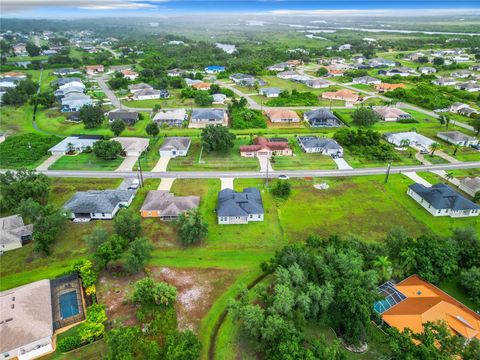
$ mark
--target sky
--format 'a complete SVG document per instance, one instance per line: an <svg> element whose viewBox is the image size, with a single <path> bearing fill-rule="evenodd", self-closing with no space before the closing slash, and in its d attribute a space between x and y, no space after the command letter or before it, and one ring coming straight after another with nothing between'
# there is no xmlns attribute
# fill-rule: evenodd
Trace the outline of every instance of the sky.
<svg viewBox="0 0 480 360"><path fill-rule="evenodd" d="M480 14L480 1L461 1L439 0L416 1L410 0L399 1L395 0L304 0L300 1L288 0L249 0L245 1L231 0L212 1L206 0L0 0L1 17L6 18L20 17L25 18L71 18L117 16L164 16L181 14L204 13L245 13L287 15L291 14L302 15L365 15L421 15Z"/></svg>

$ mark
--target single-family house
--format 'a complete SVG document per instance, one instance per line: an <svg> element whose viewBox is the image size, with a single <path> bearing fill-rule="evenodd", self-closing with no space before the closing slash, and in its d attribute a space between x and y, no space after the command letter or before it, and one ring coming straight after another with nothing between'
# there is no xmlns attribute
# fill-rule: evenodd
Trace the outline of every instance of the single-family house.
<svg viewBox="0 0 480 360"><path fill-rule="evenodd" d="M343 70L339 69L332 69L330 68L328 72L328 76L334 77L338 77L343 76L344 72Z"/></svg>
<svg viewBox="0 0 480 360"><path fill-rule="evenodd" d="M329 81L319 78L315 79L309 79L303 82L308 86L308 87L316 89L321 88L325 88L331 85L331 84Z"/></svg>
<svg viewBox="0 0 480 360"><path fill-rule="evenodd" d="M196 128L203 128L208 125L219 125L228 126L228 113L223 109L213 108L211 109L196 109L192 111L189 127Z"/></svg>
<svg viewBox="0 0 480 360"><path fill-rule="evenodd" d="M79 192L75 193L73 197L67 201L63 207L68 217L72 219L75 222L88 222L93 219L104 220L111 220L122 207L125 208L129 206L134 198L135 191L133 190L114 189L116 190L92 190Z"/></svg>
<svg viewBox="0 0 480 360"><path fill-rule="evenodd" d="M213 100L213 104L224 104L227 98L227 96L221 93L217 93L212 95Z"/></svg>
<svg viewBox="0 0 480 360"><path fill-rule="evenodd" d="M325 155L329 155L333 157L343 157L343 149L335 140L327 138L320 138L316 136L298 136L297 140L301 149L307 153L319 153Z"/></svg>
<svg viewBox="0 0 480 360"><path fill-rule="evenodd" d="M24 43L17 43L12 46L14 54L17 55L24 55L28 54L26 50L26 44Z"/></svg>
<svg viewBox="0 0 480 360"><path fill-rule="evenodd" d="M381 82L381 80L379 79L374 78L370 76L363 76L361 77L353 78L353 83L358 84L373 85L382 83Z"/></svg>
<svg viewBox="0 0 480 360"><path fill-rule="evenodd" d="M171 157L186 156L188 152L189 148L191 144L191 139L188 137L166 137L159 151L160 152L160 156L165 157Z"/></svg>
<svg viewBox="0 0 480 360"><path fill-rule="evenodd" d="M396 284L391 281L381 285L378 290L382 298L374 303L374 310L380 315L385 324L396 329L401 332L408 328L415 334L423 333L425 322L443 322L451 334L463 338L466 343L474 339L480 340L480 315L435 286L416 275L413 275Z"/></svg>
<svg viewBox="0 0 480 360"><path fill-rule="evenodd" d="M0 78L0 87L5 88L13 88L17 86L19 82L20 82L25 79L17 77L3 77L5 78Z"/></svg>
<svg viewBox="0 0 480 360"><path fill-rule="evenodd" d="M277 73L277 77L283 79L291 79L299 75L301 75L294 71L285 71Z"/></svg>
<svg viewBox="0 0 480 360"><path fill-rule="evenodd" d="M190 87L194 84L201 83L204 81L200 80L193 80L189 78L184 78L185 81L188 87L189 85Z"/></svg>
<svg viewBox="0 0 480 360"><path fill-rule="evenodd" d="M146 150L149 144L149 140L145 138L133 137L116 137L112 139L120 143L124 152L125 152L126 156L140 156L142 152Z"/></svg>
<svg viewBox="0 0 480 360"><path fill-rule="evenodd" d="M54 92L54 94L57 100L59 100L67 95L72 93L83 94L84 92L84 88L76 86L72 86L68 87L60 88Z"/></svg>
<svg viewBox="0 0 480 360"><path fill-rule="evenodd" d="M388 76L393 76L398 75L402 77L412 76L413 75L417 75L416 71L413 69L406 67L397 67L392 69L386 70L380 70L377 72L381 75Z"/></svg>
<svg viewBox="0 0 480 360"><path fill-rule="evenodd" d="M242 86L250 86L254 85L255 81L256 80L254 76L248 74L234 73L236 74L232 74L229 78L237 85Z"/></svg>
<svg viewBox="0 0 480 360"><path fill-rule="evenodd" d="M167 76L172 77L180 77L182 75L183 71L183 70L177 68L173 69L167 70Z"/></svg>
<svg viewBox="0 0 480 360"><path fill-rule="evenodd" d="M241 192L237 192L231 189L227 188L222 190L218 193L218 202L216 211L219 224L246 224L254 221L256 222L264 220L264 209L260 191L255 188L246 188Z"/></svg>
<svg viewBox="0 0 480 360"><path fill-rule="evenodd" d="M23 360L39 358L53 351L52 338L54 331L53 323L52 298L50 280L44 279L18 287L0 292L0 307L2 311L0 338L0 352L2 359L14 359Z"/></svg>
<svg viewBox="0 0 480 360"><path fill-rule="evenodd" d="M375 84L374 86L377 91L382 93L395 90L396 89L401 88L405 88L405 86L403 83L393 84L385 83Z"/></svg>
<svg viewBox="0 0 480 360"><path fill-rule="evenodd" d="M450 75L454 78L458 78L463 79L467 78L471 76L473 76L473 72L468 70L458 70L454 72Z"/></svg>
<svg viewBox="0 0 480 360"><path fill-rule="evenodd" d="M90 96L80 93L74 92L76 93L69 93L62 97L61 102L61 112L75 112L79 111L84 106L94 104Z"/></svg>
<svg viewBox="0 0 480 360"><path fill-rule="evenodd" d="M156 190L154 191L149 191L143 204L140 211L141 216L145 218L157 217L164 221L172 221L177 220L180 214L199 207L200 200L200 196L176 196L168 191Z"/></svg>
<svg viewBox="0 0 480 360"><path fill-rule="evenodd" d="M153 87L151 85L143 83L138 83L140 84L134 84L128 85L128 88L132 94L134 94L140 91L147 89L153 89Z"/></svg>
<svg viewBox="0 0 480 360"><path fill-rule="evenodd" d="M68 76L76 74L81 74L81 71L76 69L68 68L61 68L63 69L58 69L53 72L54 75L61 76Z"/></svg>
<svg viewBox="0 0 480 360"><path fill-rule="evenodd" d="M339 51L350 50L351 50L352 46L351 44L342 44L344 45L340 45L338 48Z"/></svg>
<svg viewBox="0 0 480 360"><path fill-rule="evenodd" d="M173 110L162 110L156 113L153 118L153 122L157 123L160 127L161 125L166 124L171 127L182 127L183 123L188 117L187 113L185 109L177 109Z"/></svg>
<svg viewBox="0 0 480 360"><path fill-rule="evenodd" d="M466 91L471 92L475 92L480 91L480 83L472 82L466 82L468 83L464 83L458 84L455 86L457 89Z"/></svg>
<svg viewBox="0 0 480 360"><path fill-rule="evenodd" d="M129 69L124 69L126 70L121 70L121 75L122 73L123 77L129 80L133 80L132 81L137 79L139 75L138 73L134 71Z"/></svg>
<svg viewBox="0 0 480 360"><path fill-rule="evenodd" d="M459 109L457 113L464 116L468 117L472 117L480 113L479 111L470 107L464 107L460 109Z"/></svg>
<svg viewBox="0 0 480 360"><path fill-rule="evenodd" d="M451 86L456 84L456 80L452 78L442 77L435 79L431 82L434 84L440 86Z"/></svg>
<svg viewBox="0 0 480 360"><path fill-rule="evenodd" d="M195 83L191 85L192 88L203 91L208 91L210 89L211 85L210 83L200 82L199 83Z"/></svg>
<svg viewBox="0 0 480 360"><path fill-rule="evenodd" d="M360 98L358 94L350 90L344 89L343 89L333 92L326 92L322 93L322 97L323 99L336 100L342 100L348 103L353 103L357 102Z"/></svg>
<svg viewBox="0 0 480 360"><path fill-rule="evenodd" d="M396 65L395 61L387 59L380 58L376 58L368 61L368 63L371 67L375 68L380 67L393 67Z"/></svg>
<svg viewBox="0 0 480 360"><path fill-rule="evenodd" d="M229 44L215 43L215 46L223 51L228 54L233 54L236 50L236 46L232 44Z"/></svg>
<svg viewBox="0 0 480 360"><path fill-rule="evenodd" d="M278 63L280 64L275 64L268 67L267 69L271 71L279 72L291 67L289 64L285 63Z"/></svg>
<svg viewBox="0 0 480 360"><path fill-rule="evenodd" d="M391 107L385 106L381 106L383 107L373 107L374 112L379 116L381 120L386 121L396 121L406 119L411 119L412 117L410 114L398 108Z"/></svg>
<svg viewBox="0 0 480 360"><path fill-rule="evenodd" d="M478 113L478 111L472 108L468 105L464 103L456 102L450 106L449 109L450 112L462 114L469 114Z"/></svg>
<svg viewBox="0 0 480 360"><path fill-rule="evenodd" d="M425 54L421 52L416 52L414 53L413 53L406 55L404 59L406 60L413 61L417 61L421 58L425 56Z"/></svg>
<svg viewBox="0 0 480 360"><path fill-rule="evenodd" d="M478 193L480 192L480 177L476 176L478 177L470 178L472 177L467 177L461 180L460 181L459 189L463 191L473 197Z"/></svg>
<svg viewBox="0 0 480 360"><path fill-rule="evenodd" d="M435 73L438 71L433 67L428 66L424 66L419 68L419 72L426 75Z"/></svg>
<svg viewBox="0 0 480 360"><path fill-rule="evenodd" d="M120 120L124 121L127 125L131 126L135 124L139 119L139 112L131 110L117 109L110 111L107 114L108 119L110 123L116 120Z"/></svg>
<svg viewBox="0 0 480 360"><path fill-rule="evenodd" d="M475 145L479 144L479 140L476 138L472 136L467 135L459 131L448 131L444 132L441 132L437 133L437 137L449 143L460 146L466 146Z"/></svg>
<svg viewBox="0 0 480 360"><path fill-rule="evenodd" d="M476 71L480 71L480 64L475 64L471 66L470 65L469 70Z"/></svg>
<svg viewBox="0 0 480 360"><path fill-rule="evenodd" d="M52 81L51 85L60 88L65 87L63 86L67 84L73 82L76 83L71 86L81 86L85 87L82 81L82 79L75 77L65 77L63 78L59 78L53 81ZM82 84L80 85L76 84L78 83Z"/></svg>
<svg viewBox="0 0 480 360"><path fill-rule="evenodd" d="M259 91L260 94L268 98L272 98L277 97L281 94L283 90L276 88L260 88Z"/></svg>
<svg viewBox="0 0 480 360"><path fill-rule="evenodd" d="M339 127L343 125L342 121L337 117L329 110L325 108L319 108L321 109L316 109L308 111L304 113L304 120L309 122L311 127Z"/></svg>
<svg viewBox="0 0 480 360"><path fill-rule="evenodd" d="M133 99L136 100L140 100L159 99L165 99L169 97L170 96L168 91L166 90L158 90L151 88L144 88L144 89L137 91L133 93Z"/></svg>
<svg viewBox="0 0 480 360"><path fill-rule="evenodd" d="M264 137L259 136L254 139L252 145L244 145L240 146L240 155L243 157L252 157L265 156L269 157L274 156L292 156L293 154L292 150L289 145L287 139L268 139Z"/></svg>
<svg viewBox="0 0 480 360"><path fill-rule="evenodd" d="M24 244L32 239L33 225L25 225L21 216L22 215L13 215L6 217L0 218L0 254L7 251L22 247Z"/></svg>
<svg viewBox="0 0 480 360"><path fill-rule="evenodd" d="M65 155L72 152L79 153L83 151L88 148L92 148L95 143L103 137L99 135L78 135L74 136L70 136L65 138L53 147L48 150L53 155Z"/></svg>
<svg viewBox="0 0 480 360"><path fill-rule="evenodd" d="M434 216L448 216L453 218L462 217L472 217L480 215L480 206L467 199L449 186L445 184L441 183L428 187L418 183L416 183L409 186L407 194Z"/></svg>
<svg viewBox="0 0 480 360"><path fill-rule="evenodd" d="M102 65L89 65L85 67L87 75L91 75L91 76L95 75L99 73L103 73L104 71L104 66Z"/></svg>
<svg viewBox="0 0 480 360"><path fill-rule="evenodd" d="M0 78L10 78L10 77L22 79L26 79L27 77L27 75L25 73L16 71L8 71L10 72L5 72L0 74Z"/></svg>
<svg viewBox="0 0 480 360"><path fill-rule="evenodd" d="M410 145L416 146L428 150L435 141L432 140L423 135L419 134L415 132L400 132L396 133L386 133L384 136L386 140L391 143L397 147L403 147L407 143Z"/></svg>
<svg viewBox="0 0 480 360"><path fill-rule="evenodd" d="M208 66L204 68L205 73L210 74L215 74L226 71L224 66L211 65L213 66Z"/></svg>
<svg viewBox="0 0 480 360"><path fill-rule="evenodd" d="M300 118L296 112L292 110L282 109L278 108L280 109L269 109L265 110L265 114L269 119L271 122L276 123L282 123L299 122Z"/></svg>

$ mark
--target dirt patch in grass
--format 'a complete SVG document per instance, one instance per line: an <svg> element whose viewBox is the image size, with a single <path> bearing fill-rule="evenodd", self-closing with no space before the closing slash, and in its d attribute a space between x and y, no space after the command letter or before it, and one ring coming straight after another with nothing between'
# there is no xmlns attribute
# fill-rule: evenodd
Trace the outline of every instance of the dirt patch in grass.
<svg viewBox="0 0 480 360"><path fill-rule="evenodd" d="M150 267L151 275L155 280L169 283L177 288L177 297L176 308L179 330L189 329L196 332L200 321L208 312L215 301L235 280L236 271L213 269L180 269L161 267ZM115 277L111 274L103 273L100 279L97 295L100 303L106 304L108 318L115 323L120 323L124 325L132 325L136 324L135 308L129 300L132 294L134 283L146 275L143 273L127 277Z"/></svg>

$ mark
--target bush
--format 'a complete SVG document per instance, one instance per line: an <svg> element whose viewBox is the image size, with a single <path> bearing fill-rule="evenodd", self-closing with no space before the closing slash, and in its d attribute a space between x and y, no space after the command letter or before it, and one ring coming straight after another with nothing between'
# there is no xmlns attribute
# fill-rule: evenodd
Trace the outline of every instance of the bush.
<svg viewBox="0 0 480 360"><path fill-rule="evenodd" d="M68 336L61 339L57 342L57 348L62 352L68 352L78 348L82 346L82 342L79 336L78 335L74 335L72 336Z"/></svg>
<svg viewBox="0 0 480 360"><path fill-rule="evenodd" d="M396 122L399 123L405 124L412 123L419 123L419 121L413 118L408 118L406 119L400 119Z"/></svg>
<svg viewBox="0 0 480 360"><path fill-rule="evenodd" d="M117 141L113 140L100 140L95 142L93 146L93 153L99 158L105 160L113 160L117 158L120 154L122 152L122 148L121 144Z"/></svg>
<svg viewBox="0 0 480 360"><path fill-rule="evenodd" d="M272 99L266 102L266 105L274 107L279 106L314 106L318 104L318 96L310 92L299 92L296 90L292 90L292 92L285 91L280 94L279 97Z"/></svg>
<svg viewBox="0 0 480 360"><path fill-rule="evenodd" d="M473 267L467 270L464 270L461 272L460 283L467 293L468 297L477 304L480 304L480 267Z"/></svg>
<svg viewBox="0 0 480 360"><path fill-rule="evenodd" d="M289 182L285 181L281 180L283 181L277 181L271 191L274 196L286 198L287 197L291 194L291 185Z"/></svg>

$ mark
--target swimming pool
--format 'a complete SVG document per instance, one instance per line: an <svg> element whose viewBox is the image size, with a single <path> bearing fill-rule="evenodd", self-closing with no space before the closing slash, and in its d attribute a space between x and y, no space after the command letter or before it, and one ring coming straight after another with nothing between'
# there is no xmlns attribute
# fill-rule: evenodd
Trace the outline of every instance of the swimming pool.
<svg viewBox="0 0 480 360"><path fill-rule="evenodd" d="M65 293L59 296L60 310L61 319L65 319L78 314L79 312L79 308L77 300L77 293L75 290L67 293Z"/></svg>

